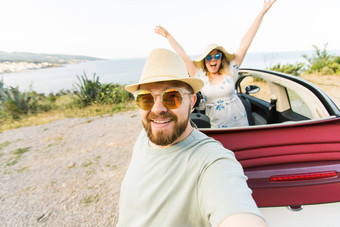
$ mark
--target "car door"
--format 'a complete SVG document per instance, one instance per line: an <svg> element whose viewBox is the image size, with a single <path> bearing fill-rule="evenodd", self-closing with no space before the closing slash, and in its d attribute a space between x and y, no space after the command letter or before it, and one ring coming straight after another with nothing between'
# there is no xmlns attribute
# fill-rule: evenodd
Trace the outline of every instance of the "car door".
<svg viewBox="0 0 340 227"><path fill-rule="evenodd" d="M320 203L340 201L340 180L339 176L340 168L340 117L335 118L290 124L216 130L210 129L202 129L201 131L221 142L223 146L233 151L236 157L243 167L246 175L248 176L248 183L253 192L254 199L260 207L275 206L288 206Z"/></svg>
<svg viewBox="0 0 340 227"><path fill-rule="evenodd" d="M199 129L205 134L212 137L221 142L223 146L233 151L243 167L248 179L249 186L253 191L253 196L259 207L288 206L336 202L340 201L340 111L334 103L323 91L306 81L283 74L268 71L247 69L241 70L241 79L250 76L258 76L268 84L267 99L262 96L253 96L243 93L241 88L237 90L251 102L252 113L257 120L255 126L224 129ZM293 95L289 94L288 90L294 91ZM271 99L276 99L274 103Z"/></svg>

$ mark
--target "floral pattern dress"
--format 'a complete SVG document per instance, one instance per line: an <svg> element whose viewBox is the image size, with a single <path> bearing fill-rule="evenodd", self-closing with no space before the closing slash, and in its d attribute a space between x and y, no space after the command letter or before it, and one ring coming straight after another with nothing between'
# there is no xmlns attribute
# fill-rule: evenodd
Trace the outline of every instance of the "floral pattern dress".
<svg viewBox="0 0 340 227"><path fill-rule="evenodd" d="M229 66L229 73L232 75L223 75L224 81L218 84L211 84L208 77L206 76L206 72L199 68L197 70L195 77L199 78L203 80L205 85L201 90L206 102L206 115L210 118L211 128L224 128L244 126L248 126L247 114L242 102L238 97L235 90L235 81L237 80L239 67L232 61Z"/></svg>

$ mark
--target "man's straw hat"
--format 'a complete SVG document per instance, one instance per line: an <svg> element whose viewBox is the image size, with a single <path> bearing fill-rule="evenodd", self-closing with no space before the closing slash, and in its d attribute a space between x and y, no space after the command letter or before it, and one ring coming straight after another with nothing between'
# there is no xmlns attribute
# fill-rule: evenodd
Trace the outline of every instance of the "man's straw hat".
<svg viewBox="0 0 340 227"><path fill-rule="evenodd" d="M126 90L132 93L139 89L139 85L157 82L170 81L181 81L186 83L192 87L195 93L199 91L203 87L204 83L201 79L189 77L184 63L182 59L175 53L167 49L154 49L150 54L147 60L140 78L139 82L135 84L125 86Z"/></svg>
<svg viewBox="0 0 340 227"><path fill-rule="evenodd" d="M194 64L198 67L202 69L204 69L204 60L207 55L212 51L216 49L222 52L224 56L227 60L229 62L234 58L235 54L231 54L226 51L223 47L216 44L210 44L204 51L203 53L194 60Z"/></svg>

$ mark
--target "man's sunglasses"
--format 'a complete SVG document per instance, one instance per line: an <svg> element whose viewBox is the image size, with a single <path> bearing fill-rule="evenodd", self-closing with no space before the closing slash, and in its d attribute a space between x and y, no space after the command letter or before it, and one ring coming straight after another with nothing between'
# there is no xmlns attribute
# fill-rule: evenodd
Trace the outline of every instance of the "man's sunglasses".
<svg viewBox="0 0 340 227"><path fill-rule="evenodd" d="M190 92L184 91L180 91L179 89L175 88L171 88L166 90L161 94L160 93L161 101L166 108L170 109L174 109L178 108L181 104L183 99L183 94L191 94ZM157 95L152 94L150 91L146 90L135 91L135 98L136 102L139 107L140 108L144 110L150 110L153 106L155 102L155 96Z"/></svg>
<svg viewBox="0 0 340 227"><path fill-rule="evenodd" d="M214 55L214 57L217 61L218 60L222 57L222 54L220 53L218 53ZM210 53L209 55L206 56L206 60L209 61L211 61L213 57Z"/></svg>

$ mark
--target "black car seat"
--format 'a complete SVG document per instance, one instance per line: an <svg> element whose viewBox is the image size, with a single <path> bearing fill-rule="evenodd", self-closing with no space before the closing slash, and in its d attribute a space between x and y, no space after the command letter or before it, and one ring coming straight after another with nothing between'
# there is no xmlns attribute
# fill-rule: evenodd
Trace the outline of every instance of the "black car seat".
<svg viewBox="0 0 340 227"><path fill-rule="evenodd" d="M190 115L191 122L193 122L197 127L198 128L210 128L211 126L209 117L205 115L205 101L201 92L197 92L199 93L196 93L197 99L195 104L193 108L195 109L193 111Z"/></svg>
<svg viewBox="0 0 340 227"><path fill-rule="evenodd" d="M243 94L238 94L238 96L242 102L243 106L244 105L247 115L247 117L249 125L255 125L255 121L253 116L252 113L251 109L251 105L248 99L243 96L241 95Z"/></svg>

